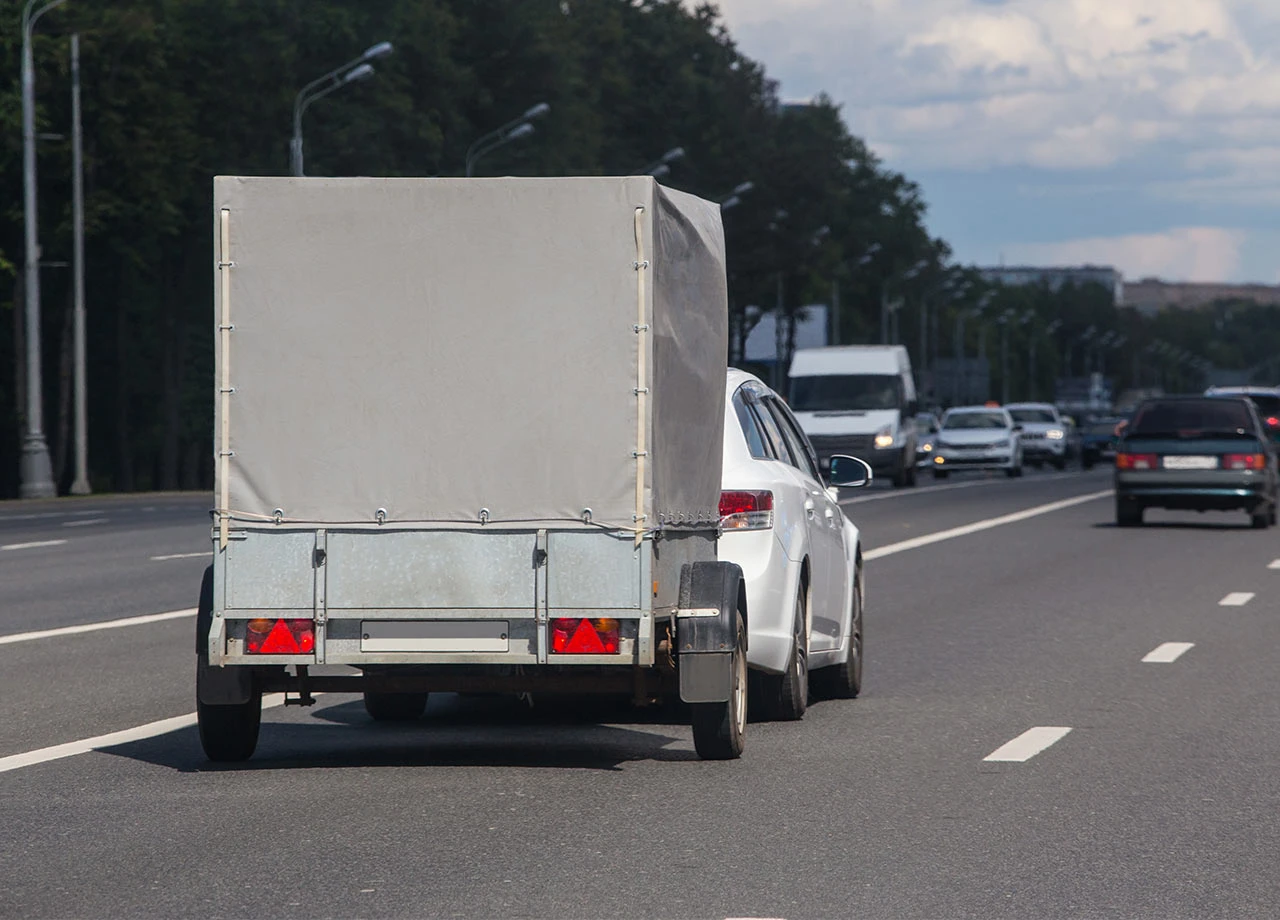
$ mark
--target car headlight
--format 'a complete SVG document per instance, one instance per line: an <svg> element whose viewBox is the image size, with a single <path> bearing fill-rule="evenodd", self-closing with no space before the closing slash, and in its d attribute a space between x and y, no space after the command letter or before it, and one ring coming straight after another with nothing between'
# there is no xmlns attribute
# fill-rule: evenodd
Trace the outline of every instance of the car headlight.
<svg viewBox="0 0 1280 920"><path fill-rule="evenodd" d="M1051 440L1062 440L1065 436L1065 432L1060 429L1052 429L1046 432L1046 437Z"/></svg>
<svg viewBox="0 0 1280 920"><path fill-rule="evenodd" d="M893 446L895 438L890 428L885 428L876 434L874 441L874 445L876 449L885 449Z"/></svg>

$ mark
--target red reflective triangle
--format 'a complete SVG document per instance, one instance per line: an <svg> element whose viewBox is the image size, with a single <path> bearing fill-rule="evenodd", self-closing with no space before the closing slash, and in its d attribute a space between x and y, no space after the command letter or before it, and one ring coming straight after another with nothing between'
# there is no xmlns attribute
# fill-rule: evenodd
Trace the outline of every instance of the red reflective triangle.
<svg viewBox="0 0 1280 920"><path fill-rule="evenodd" d="M279 619L264 641L260 649L260 654L300 654L300 650L294 637L284 621Z"/></svg>
<svg viewBox="0 0 1280 920"><path fill-rule="evenodd" d="M583 619L569 641L566 647L566 652L581 654L605 654L605 647L597 632L589 619Z"/></svg>

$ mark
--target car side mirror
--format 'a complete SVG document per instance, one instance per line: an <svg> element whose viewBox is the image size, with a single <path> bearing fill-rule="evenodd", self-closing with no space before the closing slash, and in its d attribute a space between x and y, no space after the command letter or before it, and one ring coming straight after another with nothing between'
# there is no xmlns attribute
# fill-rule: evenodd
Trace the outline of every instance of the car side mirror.
<svg viewBox="0 0 1280 920"><path fill-rule="evenodd" d="M830 460L829 485L844 488L861 488L870 484L873 479L873 472L869 464L862 460L854 457L843 455L833 455Z"/></svg>
<svg viewBox="0 0 1280 920"><path fill-rule="evenodd" d="M1012 431L1016 432L1020 432L1024 430L1023 425L1015 423L1013 426Z"/></svg>

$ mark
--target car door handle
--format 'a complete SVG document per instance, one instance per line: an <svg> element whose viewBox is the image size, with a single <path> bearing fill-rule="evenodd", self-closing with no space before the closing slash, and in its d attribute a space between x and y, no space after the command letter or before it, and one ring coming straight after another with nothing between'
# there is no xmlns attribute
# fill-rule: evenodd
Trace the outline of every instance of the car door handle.
<svg viewBox="0 0 1280 920"><path fill-rule="evenodd" d="M805 500L805 506L806 514L811 518L816 515L816 505L812 499Z"/></svg>

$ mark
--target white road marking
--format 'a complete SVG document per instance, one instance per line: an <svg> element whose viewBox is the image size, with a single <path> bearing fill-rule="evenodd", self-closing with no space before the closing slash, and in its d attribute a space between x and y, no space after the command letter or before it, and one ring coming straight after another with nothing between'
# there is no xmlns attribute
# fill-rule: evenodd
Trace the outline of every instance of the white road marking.
<svg viewBox="0 0 1280 920"><path fill-rule="evenodd" d="M1250 602L1256 595L1252 592L1231 592L1218 602L1220 606L1243 606Z"/></svg>
<svg viewBox="0 0 1280 920"><path fill-rule="evenodd" d="M110 519L104 518L89 519L65 522L60 526L67 527L80 527L108 523Z"/></svg>
<svg viewBox="0 0 1280 920"><path fill-rule="evenodd" d="M128 729L0 758L0 773L87 753L92 751L151 738L179 730L197 724L196 712L145 724ZM271 694L263 697L262 704L264 709L280 706L284 700L284 694Z"/></svg>
<svg viewBox="0 0 1280 920"><path fill-rule="evenodd" d="M938 493L970 488L1003 485L1009 485L1007 478L1003 474L998 478L994 477L960 483L878 492L854 498L840 499L840 505L854 505L877 501ZM1023 484L1055 481L1080 477L1078 473L1053 473L1021 480Z"/></svg>
<svg viewBox="0 0 1280 920"><path fill-rule="evenodd" d="M163 555L150 557L150 561L164 561L176 559L181 559L203 557L207 557L211 556L210 550L205 552Z"/></svg>
<svg viewBox="0 0 1280 920"><path fill-rule="evenodd" d="M1194 643L1182 642L1165 642L1146 655L1141 661L1145 663L1172 663L1194 646Z"/></svg>
<svg viewBox="0 0 1280 920"><path fill-rule="evenodd" d="M64 539L51 540L12 544L4 545L0 545L0 551L20 550L34 548L54 546L66 544L68 541Z"/></svg>
<svg viewBox="0 0 1280 920"><path fill-rule="evenodd" d="M1029 519L1111 496L1114 490L1109 489L1034 507L1017 512L910 539L867 551L864 555L865 560L870 561L925 546Z"/></svg>
<svg viewBox="0 0 1280 920"><path fill-rule="evenodd" d="M1047 726L1039 726L1030 729L1002 746L986 757L983 761L1000 762L1025 762L1063 738L1071 731L1071 727Z"/></svg>
<svg viewBox="0 0 1280 920"><path fill-rule="evenodd" d="M1276 570L1280 570L1280 559L1276 559L1271 562L1268 566L1269 569Z"/></svg>
<svg viewBox="0 0 1280 920"><path fill-rule="evenodd" d="M186 609L127 618L16 634L0 635L0 645L4 645L36 640L146 624L194 616L197 612L195 608Z"/></svg>

